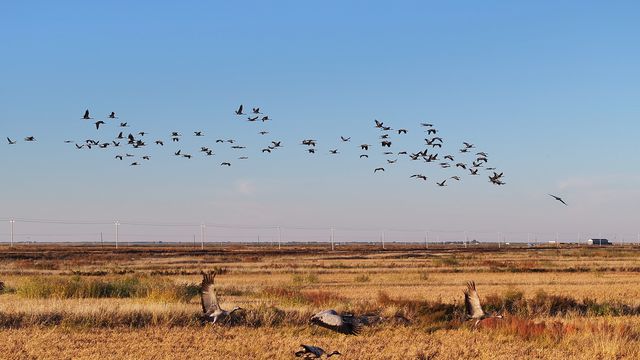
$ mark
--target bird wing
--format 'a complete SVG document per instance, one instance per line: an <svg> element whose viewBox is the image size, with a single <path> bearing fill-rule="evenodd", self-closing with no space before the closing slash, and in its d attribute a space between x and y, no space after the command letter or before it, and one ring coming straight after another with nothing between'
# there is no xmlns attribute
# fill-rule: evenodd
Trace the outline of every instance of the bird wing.
<svg viewBox="0 0 640 360"><path fill-rule="evenodd" d="M201 285L200 295L201 297L201 303L203 311L206 314L220 309L214 285L215 273L213 272L206 273L202 272L203 278Z"/></svg>
<svg viewBox="0 0 640 360"><path fill-rule="evenodd" d="M475 282L472 281L467 283L467 288L464 292L465 296L465 305L467 317L472 318L478 318L483 317L484 313L481 306L479 297L476 289Z"/></svg>
<svg viewBox="0 0 640 360"><path fill-rule="evenodd" d="M361 326L357 320L351 315L340 315L332 311L326 311L317 315L317 319L316 324L320 326L343 334L350 335L358 335L361 329Z"/></svg>

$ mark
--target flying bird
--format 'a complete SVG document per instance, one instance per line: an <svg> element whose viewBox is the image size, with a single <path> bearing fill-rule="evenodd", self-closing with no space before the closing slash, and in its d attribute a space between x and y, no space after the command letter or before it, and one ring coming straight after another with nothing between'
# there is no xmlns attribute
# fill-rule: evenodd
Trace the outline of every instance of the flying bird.
<svg viewBox="0 0 640 360"><path fill-rule="evenodd" d="M24 138L24 141L28 142L32 142L36 141L35 137L31 136L28 136Z"/></svg>
<svg viewBox="0 0 640 360"><path fill-rule="evenodd" d="M327 310L318 313L312 316L309 323L322 327L347 335L358 335L361 329L361 325L355 317L349 314L341 315L334 310Z"/></svg>
<svg viewBox="0 0 640 360"><path fill-rule="evenodd" d="M116 119L118 118L115 113L115 112L112 111L108 116L108 118L112 119Z"/></svg>
<svg viewBox="0 0 640 360"><path fill-rule="evenodd" d="M223 162L219 165L224 166L231 166L231 163L227 162Z"/></svg>
<svg viewBox="0 0 640 360"><path fill-rule="evenodd" d="M466 316L468 320L475 320L473 327L475 328L483 319L490 318L503 318L503 315L489 314L485 313L482 308L478 294L476 288L475 282L471 281L467 283L467 288L464 292L465 298L465 304Z"/></svg>
<svg viewBox="0 0 640 360"><path fill-rule="evenodd" d="M378 171L383 171L384 173L385 169L383 167L379 167L379 168L374 169L374 173L376 173Z"/></svg>
<svg viewBox="0 0 640 360"><path fill-rule="evenodd" d="M7 140L9 145L13 145L17 143L17 141L12 140L8 137L6 138Z"/></svg>
<svg viewBox="0 0 640 360"><path fill-rule="evenodd" d="M550 194L547 194L552 197L556 200L562 203L566 206L568 206L566 202L560 197Z"/></svg>
<svg viewBox="0 0 640 360"><path fill-rule="evenodd" d="M342 136L340 137L343 142L347 142L350 141L351 137L344 137Z"/></svg>
<svg viewBox="0 0 640 360"><path fill-rule="evenodd" d="M202 279L200 290L200 295L203 314L203 319L215 324L219 321L228 319L233 313L243 308L235 307L230 311L223 310L219 304L214 284L216 273L212 271L206 273L202 270L203 281Z"/></svg>
<svg viewBox="0 0 640 360"><path fill-rule="evenodd" d="M87 110L86 109L82 119L88 120L89 119L93 119L90 117L90 113L88 109Z"/></svg>
<svg viewBox="0 0 640 360"><path fill-rule="evenodd" d="M238 115L246 115L243 112L243 105L241 104L238 109L238 110L235 111L235 114Z"/></svg>
<svg viewBox="0 0 640 360"><path fill-rule="evenodd" d="M96 122L95 123L96 129L98 130L100 126L101 125L105 124L105 122L101 120Z"/></svg>

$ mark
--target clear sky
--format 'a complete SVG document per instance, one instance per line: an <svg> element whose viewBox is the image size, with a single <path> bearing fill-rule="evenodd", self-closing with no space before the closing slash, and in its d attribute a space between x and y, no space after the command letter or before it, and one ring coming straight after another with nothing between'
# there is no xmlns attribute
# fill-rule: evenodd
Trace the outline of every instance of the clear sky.
<svg viewBox="0 0 640 360"><path fill-rule="evenodd" d="M640 230L640 170L638 163L640 64L640 5L636 2L537 1L528 3L507 1L394 1L250 2L174 1L3 1L0 6L0 136L20 141L0 146L1 189L0 219L19 218L99 222L200 223L287 227L287 238L326 239L327 231L295 233L293 227L326 229L334 225L339 240L377 238L381 229L415 230L411 237L421 238L423 229L451 237L466 229L475 238L491 240L498 231L522 241L528 232L571 238L600 235L633 241ZM506 186L492 186L485 175L476 177L399 157L398 164L389 165L379 146L369 151L370 159L360 159L359 143L378 144L379 131L372 126L374 118L410 133L394 136L394 151L424 149L421 122L432 122L446 142L440 154L457 154L463 140L475 143L505 175ZM165 148L78 150L63 140L112 139L119 130L112 120L96 132L91 122L80 120L87 107L100 120L113 110L136 131L149 131L148 140L165 139ZM114 226L87 225L67 229L59 225L23 223L17 231L25 239L44 239L42 233L57 234L57 240L72 234L112 233ZM125 232L166 239L192 237L193 228L132 227ZM258 106L274 120L267 125L250 123L232 114L239 104ZM153 157L138 168L114 159L115 154L127 152ZM256 237L260 232L227 228L219 237ZM218 138L235 138L248 149L235 151L214 142ZM304 138L318 139L318 153L310 156L299 143ZM440 189L434 183L453 175L464 175L461 182ZM259 151L272 140L282 140L284 147L266 155ZM213 148L216 155L207 159L197 152L201 145ZM185 135L179 145L168 142L171 130ZM192 160L171 156L179 148L194 155ZM408 178L417 171L430 177L427 182ZM562 195L569 207L552 200L547 193ZM37 137L35 144L21 141L28 134ZM192 137L194 130L205 131L205 138ZM353 137L350 143L340 143L339 136ZM386 172L373 174L377 166L385 166ZM232 161L231 168L218 166L222 161ZM328 155L331 148L339 148L340 155ZM8 223L0 240L8 240ZM263 137L256 133L264 128L271 132ZM373 229L366 233L345 229Z"/></svg>

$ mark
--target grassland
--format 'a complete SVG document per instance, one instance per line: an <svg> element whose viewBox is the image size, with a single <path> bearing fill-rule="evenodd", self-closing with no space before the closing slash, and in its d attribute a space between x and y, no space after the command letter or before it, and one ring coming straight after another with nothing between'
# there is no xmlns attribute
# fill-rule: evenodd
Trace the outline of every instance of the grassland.
<svg viewBox="0 0 640 360"><path fill-rule="evenodd" d="M370 247L340 247L337 251L311 246L288 246L280 250L265 247L211 246L202 251L188 248L139 246L114 250L88 246L26 246L0 247L0 279L5 285L0 296L0 358L15 359L191 359L197 356L215 359L290 359L301 342L343 352L342 359L517 359L601 359L640 358L640 248L490 248L432 247L428 250L393 245L384 251ZM201 269L216 269L222 274L217 278L220 300L225 309L238 305L246 310L223 326L201 325L197 291ZM358 337L346 336L308 326L307 319L315 312L329 308L371 316L374 321ZM486 309L505 313L506 319L487 322L474 331L464 319L462 291L467 280L475 280Z"/></svg>

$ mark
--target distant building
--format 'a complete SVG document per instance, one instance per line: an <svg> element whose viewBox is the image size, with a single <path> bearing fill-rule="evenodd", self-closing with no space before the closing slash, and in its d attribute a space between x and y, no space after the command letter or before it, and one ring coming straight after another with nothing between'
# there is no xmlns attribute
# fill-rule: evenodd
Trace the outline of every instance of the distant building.
<svg viewBox="0 0 640 360"><path fill-rule="evenodd" d="M612 245L612 243L607 239L589 239L587 242L588 245Z"/></svg>

